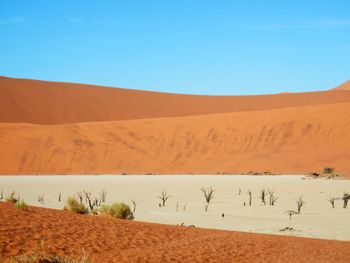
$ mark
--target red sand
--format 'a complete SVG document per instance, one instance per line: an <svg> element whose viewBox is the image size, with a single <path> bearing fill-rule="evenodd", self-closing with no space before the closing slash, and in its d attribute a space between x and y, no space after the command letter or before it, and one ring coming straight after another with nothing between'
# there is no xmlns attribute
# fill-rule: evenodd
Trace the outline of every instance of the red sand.
<svg viewBox="0 0 350 263"><path fill-rule="evenodd" d="M97 262L248 262L269 262L310 263L349 262L350 256L350 242L334 241L236 232L190 228L128 221L102 217L81 215L74 214L70 212L30 207L28 212L15 209L12 204L0 203L0 254L3 258L37 251L60 255L65 255L73 257L80 254L83 248Z"/></svg>
<svg viewBox="0 0 350 263"><path fill-rule="evenodd" d="M250 171L281 173L307 173L321 170L327 166L334 167L336 172L350 176L350 93L347 89L349 82L332 91L258 96L198 96L170 94L74 84L5 78L0 77L0 174L53 174L150 173L162 174L181 173L246 173Z"/></svg>
<svg viewBox="0 0 350 263"><path fill-rule="evenodd" d="M252 171L271 171L277 173L295 173L319 171L326 166L335 167L336 172L350 175L350 103L339 103L332 105L322 105L272 110L189 117L167 118L124 121L50 125L14 124L0 124L0 146L1 174L48 174L67 173L74 174L129 173L210 173L225 172L236 173Z"/></svg>
<svg viewBox="0 0 350 263"><path fill-rule="evenodd" d="M323 104L332 104L344 102L350 102L350 92L340 90L336 91L299 93L287 93L272 95L242 96L202 96L171 94L94 86L88 85L30 80L16 79L0 77L0 122L17 122L39 124L56 124L82 122L111 121L150 118L184 116L202 115L246 111L253 111Z"/></svg>

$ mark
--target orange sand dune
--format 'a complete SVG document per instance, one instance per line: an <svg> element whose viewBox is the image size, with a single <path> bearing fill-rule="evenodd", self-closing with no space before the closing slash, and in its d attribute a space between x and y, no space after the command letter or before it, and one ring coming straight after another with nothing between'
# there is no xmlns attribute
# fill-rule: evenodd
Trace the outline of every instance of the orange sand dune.
<svg viewBox="0 0 350 263"><path fill-rule="evenodd" d="M254 171L269 171L283 173L293 173L319 171L326 166L335 167L337 172L350 174L350 103L340 103L331 105L322 105L260 111L240 112L215 115L169 118L53 125L11 124L0 124L0 174L50 174L65 173L80 174L113 173L206 173L228 172L235 173Z"/></svg>
<svg viewBox="0 0 350 263"><path fill-rule="evenodd" d="M350 80L346 82L339 86L334 89L335 90L345 90L350 91Z"/></svg>
<svg viewBox="0 0 350 263"><path fill-rule="evenodd" d="M28 211L22 211L15 208L10 204L0 203L0 257L5 258L37 251L50 254L65 255L73 257L79 255L83 249L97 262L236 262L258 263L256 262L323 263L336 262L341 263L349 262L350 254L350 242L333 241L236 232L201 229L126 221L104 217L81 215L74 214L70 212L30 207Z"/></svg>
<svg viewBox="0 0 350 263"><path fill-rule="evenodd" d="M269 95L249 96L200 96L171 94L102 87L87 85L19 79L0 77L0 122L17 122L41 124L56 124L80 122L108 121L147 118L201 115L242 111L251 111L290 107L320 104L325 104L345 102L350 102L350 93L341 90L335 91Z"/></svg>

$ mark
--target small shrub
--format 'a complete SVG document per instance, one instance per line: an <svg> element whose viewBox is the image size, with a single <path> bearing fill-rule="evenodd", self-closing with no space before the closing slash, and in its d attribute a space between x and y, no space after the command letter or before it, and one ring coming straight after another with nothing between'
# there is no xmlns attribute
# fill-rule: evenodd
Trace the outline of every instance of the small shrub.
<svg viewBox="0 0 350 263"><path fill-rule="evenodd" d="M111 216L115 218L126 219L134 219L134 217L133 213L128 205L122 202L123 203L115 203L111 205L102 205L99 211L102 214L106 214Z"/></svg>
<svg viewBox="0 0 350 263"><path fill-rule="evenodd" d="M94 209L90 210L90 214L94 215L98 215L99 210L97 209L99 208L92 208Z"/></svg>
<svg viewBox="0 0 350 263"><path fill-rule="evenodd" d="M81 214L85 214L88 213L88 209L86 207L83 203L78 201L75 197L69 197L64 208L64 210L66 210L77 213Z"/></svg>
<svg viewBox="0 0 350 263"><path fill-rule="evenodd" d="M42 194L38 196L38 202L42 204L43 205L45 203L44 194Z"/></svg>
<svg viewBox="0 0 350 263"><path fill-rule="evenodd" d="M6 200L7 202L16 203L17 203L18 200L15 196L15 192L13 191L7 196Z"/></svg>
<svg viewBox="0 0 350 263"><path fill-rule="evenodd" d="M334 168L329 167L325 167L323 170L323 173L326 174L332 174L334 172Z"/></svg>
<svg viewBox="0 0 350 263"><path fill-rule="evenodd" d="M21 210L26 211L28 210L28 206L24 200L22 199L15 203L15 207Z"/></svg>
<svg viewBox="0 0 350 263"><path fill-rule="evenodd" d="M34 253L12 257L10 257L8 261L1 261L1 262L22 263L91 263L93 262L89 256L83 251L81 255L80 256L76 258L72 258L65 256L61 256L47 255L43 253Z"/></svg>

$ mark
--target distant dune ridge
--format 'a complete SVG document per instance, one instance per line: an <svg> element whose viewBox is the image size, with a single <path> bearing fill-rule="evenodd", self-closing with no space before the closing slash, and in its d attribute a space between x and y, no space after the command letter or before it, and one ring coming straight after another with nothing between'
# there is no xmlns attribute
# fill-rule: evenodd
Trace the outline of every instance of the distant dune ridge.
<svg viewBox="0 0 350 263"><path fill-rule="evenodd" d="M1 76L0 81L0 174L46 174L153 173L169 174L178 173L245 173L249 171L270 171L276 173L304 173L321 170L325 166L335 167L336 171L350 176L350 81L333 90L318 92L247 96L200 96L171 94L102 87L86 85L6 78Z"/></svg>

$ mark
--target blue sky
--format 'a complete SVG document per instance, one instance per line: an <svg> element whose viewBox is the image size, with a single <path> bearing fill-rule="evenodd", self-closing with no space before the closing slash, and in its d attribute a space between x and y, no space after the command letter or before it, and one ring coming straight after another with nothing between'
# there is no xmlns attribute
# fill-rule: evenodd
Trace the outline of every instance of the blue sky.
<svg viewBox="0 0 350 263"><path fill-rule="evenodd" d="M63 0L59 1L37 0L33 1L0 0L0 75L15 77L97 84L130 88L181 93L208 94L254 94L307 91L328 89L350 79L350 1L328 0L259 1L165 0L153 1Z"/></svg>

